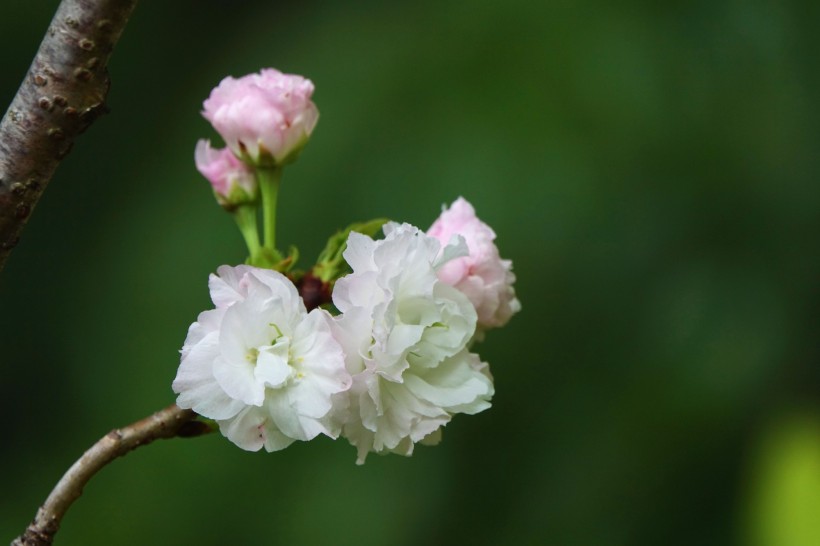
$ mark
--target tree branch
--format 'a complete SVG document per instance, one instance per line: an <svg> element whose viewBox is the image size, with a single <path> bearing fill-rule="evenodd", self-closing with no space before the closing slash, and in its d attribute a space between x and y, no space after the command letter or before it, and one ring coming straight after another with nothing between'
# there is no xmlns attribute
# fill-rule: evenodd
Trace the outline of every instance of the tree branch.
<svg viewBox="0 0 820 546"><path fill-rule="evenodd" d="M74 501L80 496L86 483L100 470L115 459L124 455L140 446L146 445L157 439L198 436L213 431L210 426L200 421L193 421L198 416L191 410L183 410L174 404L146 418L120 429L113 430L103 437L82 455L62 477L38 511L34 519L23 534L12 542L10 546L45 546L51 544L65 514Z"/></svg>
<svg viewBox="0 0 820 546"><path fill-rule="evenodd" d="M26 76L0 124L0 272L13 248L17 245L22 229L61 160L69 153L74 141L105 109L104 103L109 87L107 62L138 0L62 0Z"/></svg>

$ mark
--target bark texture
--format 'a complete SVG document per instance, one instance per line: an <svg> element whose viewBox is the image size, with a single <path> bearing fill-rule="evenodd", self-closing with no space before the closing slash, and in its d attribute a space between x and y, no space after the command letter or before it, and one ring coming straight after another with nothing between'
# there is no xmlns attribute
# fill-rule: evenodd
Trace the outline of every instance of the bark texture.
<svg viewBox="0 0 820 546"><path fill-rule="evenodd" d="M70 151L74 141L105 109L105 101L109 87L107 62L138 0L62 0L28 72L0 124L0 271L19 240L21 232L59 163Z"/></svg>
<svg viewBox="0 0 820 546"><path fill-rule="evenodd" d="M141 446L146 445L157 439L198 436L210 432L211 428L206 423L195 421L196 415L192 410L183 410L174 404L154 414L123 428L113 430L96 443L77 460L59 481L37 513L34 519L22 535L12 541L11 546L44 546L52 544L55 535L65 514L74 501L80 496L86 483L101 469L114 460Z"/></svg>

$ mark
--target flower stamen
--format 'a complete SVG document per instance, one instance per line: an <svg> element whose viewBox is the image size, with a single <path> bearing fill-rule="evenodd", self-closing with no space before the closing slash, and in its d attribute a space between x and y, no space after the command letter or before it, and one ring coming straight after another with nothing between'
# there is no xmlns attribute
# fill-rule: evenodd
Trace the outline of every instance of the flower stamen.
<svg viewBox="0 0 820 546"><path fill-rule="evenodd" d="M247 361L255 365L257 362L258 357L259 353L258 349L254 348L250 348L252 349L249 349L245 357Z"/></svg>

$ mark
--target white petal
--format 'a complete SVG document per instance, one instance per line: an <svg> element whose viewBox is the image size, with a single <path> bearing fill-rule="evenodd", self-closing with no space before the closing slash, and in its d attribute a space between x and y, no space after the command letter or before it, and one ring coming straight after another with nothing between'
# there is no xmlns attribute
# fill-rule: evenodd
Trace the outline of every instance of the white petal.
<svg viewBox="0 0 820 546"><path fill-rule="evenodd" d="M224 265L217 268L217 275L210 275L209 280L209 288L212 300L217 308L226 307L236 302L244 299L246 292L242 285L242 280L247 273L252 269L249 266L241 265L234 267Z"/></svg>
<svg viewBox="0 0 820 546"><path fill-rule="evenodd" d="M361 307L370 308L376 305L385 299L384 292L378 285L378 273L366 271L360 274L344 276L336 282L332 296L334 304L340 311L344 313L355 307Z"/></svg>
<svg viewBox="0 0 820 546"><path fill-rule="evenodd" d="M281 312L288 319L284 321L289 323L298 317L306 313L303 301L299 295L297 290L292 281L280 273L272 270L253 268L252 275L254 279L266 287L271 292L268 297L280 300Z"/></svg>
<svg viewBox="0 0 820 546"><path fill-rule="evenodd" d="M217 421L219 425L221 433L238 446L243 449L250 451L258 451L265 444L266 436L265 423L268 418L262 409L254 407L248 407L231 419Z"/></svg>
<svg viewBox="0 0 820 546"><path fill-rule="evenodd" d="M220 331L220 343L222 355L231 360L242 361L248 361L249 352L262 346L268 346L273 344L283 326L276 324L273 307L276 304L249 298L244 301L236 303L227 309L223 318Z"/></svg>
<svg viewBox="0 0 820 546"><path fill-rule="evenodd" d="M372 258L375 241L368 236L355 232L351 232L348 238L346 247L343 256L354 272L364 271L372 268Z"/></svg>
<svg viewBox="0 0 820 546"><path fill-rule="evenodd" d="M410 374L405 374L405 384L410 391L420 399L449 411L453 408L458 408L460 412L475 413L489 407L489 399L493 393L492 381L483 373L471 365L471 361L479 358L465 350L460 354L446 360L433 369L421 370L418 375Z"/></svg>
<svg viewBox="0 0 820 546"><path fill-rule="evenodd" d="M357 459L356 464L360 465L364 464L367 455L373 448L374 433L362 426L361 421L355 421L345 425L342 434L351 444L357 448Z"/></svg>
<svg viewBox="0 0 820 546"><path fill-rule="evenodd" d="M200 342L207 334L215 332L219 330L224 311L223 309L212 309L199 314L197 321L190 326L181 351L182 358L184 358L193 346Z"/></svg>
<svg viewBox="0 0 820 546"><path fill-rule="evenodd" d="M213 366L213 374L220 387L232 398L239 400L248 405L261 406L264 400L265 392L264 384L256 380L254 373L254 366L250 362L230 360L221 356L215 359Z"/></svg>
<svg viewBox="0 0 820 546"><path fill-rule="evenodd" d="M268 421L265 428L266 433L266 437L264 445L266 451L271 452L282 450L292 444L295 440L283 434L277 429L273 425L271 421Z"/></svg>
<svg viewBox="0 0 820 546"><path fill-rule="evenodd" d="M245 405L240 401L232 398L221 389L213 375L212 370L214 359L218 357L217 334L214 332L192 347L187 355L183 358L172 386L173 390L178 394L177 403L181 408L192 409L201 415L214 419L225 419L236 415Z"/></svg>
<svg viewBox="0 0 820 546"><path fill-rule="evenodd" d="M221 355L214 363L214 375L222 388L232 397L240 400L249 405L260 406L264 399L265 386L263 381L256 379L255 370L259 347L268 346L278 335L277 327L271 320L271 303L267 301L260 301L258 297L249 297L258 289L250 286L248 299L236 303L226 310L219 337ZM252 280L251 285L258 282Z"/></svg>
<svg viewBox="0 0 820 546"><path fill-rule="evenodd" d="M464 237L455 233L446 246L444 246L437 260L434 262L433 267L437 269L441 268L444 264L456 258L467 256L469 255L469 249Z"/></svg>
<svg viewBox="0 0 820 546"><path fill-rule="evenodd" d="M369 310L359 307L355 307L333 319L332 330L334 337L342 348L345 359L345 366L350 374L361 372L364 368L363 358L369 352L372 332L372 320Z"/></svg>
<svg viewBox="0 0 820 546"><path fill-rule="evenodd" d="M425 331L425 327L420 325L404 324L398 324L390 331L386 346L386 352L389 354L401 354L417 343L421 338Z"/></svg>
<svg viewBox="0 0 820 546"><path fill-rule="evenodd" d="M260 382L264 383L267 387L276 388L283 386L291 375L293 370L288 363L288 356L289 344L286 340L282 340L271 346L260 347L254 372L256 379Z"/></svg>
<svg viewBox="0 0 820 546"><path fill-rule="evenodd" d="M322 424L310 418L302 418L293 408L287 391L271 391L266 400L266 409L270 414L277 428L285 435L293 439L305 441L310 440L325 430Z"/></svg>

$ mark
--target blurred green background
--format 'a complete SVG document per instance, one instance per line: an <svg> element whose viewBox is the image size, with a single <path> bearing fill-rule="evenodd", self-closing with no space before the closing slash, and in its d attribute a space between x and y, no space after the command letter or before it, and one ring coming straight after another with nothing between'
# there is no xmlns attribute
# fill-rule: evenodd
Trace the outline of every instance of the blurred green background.
<svg viewBox="0 0 820 546"><path fill-rule="evenodd" d="M820 543L820 186L818 3L761 1L685 2L527 1L303 2L180 0L140 4L111 61L110 112L82 136L54 178L0 279L0 465L0 541L20 533L59 476L98 436L173 402L171 384L187 327L208 304L207 273L244 259L242 239L193 166L196 139L219 139L199 114L201 102L224 75L239 76L269 65L313 79L322 120L299 162L287 169L280 201L279 241L297 244L305 257L316 256L329 232L352 221L384 216L428 227L444 204L463 194L496 231L502 255L514 261L523 311L478 348L495 375L497 392L491 411L453 420L438 448L419 447L413 458L371 456L363 467L355 466L355 450L345 442L320 439L273 454L243 452L219 436L157 443L111 465L93 480L65 520L56 543L68 545L224 544L365 545L457 544L815 546ZM0 105L9 104L58 1L4 0L0 9Z"/></svg>

